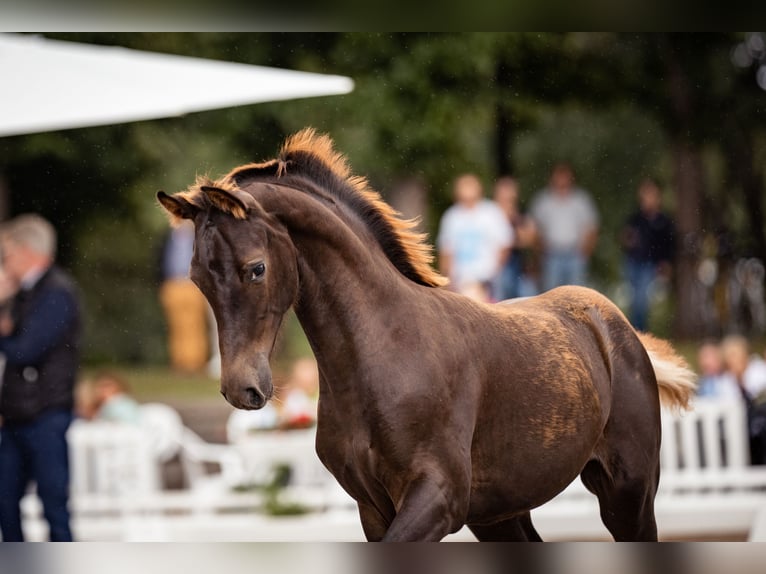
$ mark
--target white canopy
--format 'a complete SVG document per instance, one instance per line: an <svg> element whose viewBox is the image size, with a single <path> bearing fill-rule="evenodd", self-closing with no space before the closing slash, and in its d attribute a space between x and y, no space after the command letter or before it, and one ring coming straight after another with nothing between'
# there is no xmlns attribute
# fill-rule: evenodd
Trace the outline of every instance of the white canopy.
<svg viewBox="0 0 766 574"><path fill-rule="evenodd" d="M147 52L123 48L51 40L29 35L0 34L0 137L14 135L176 116L191 112L271 101L349 93L353 88L353 81L347 77L303 72L237 63Z"/></svg>

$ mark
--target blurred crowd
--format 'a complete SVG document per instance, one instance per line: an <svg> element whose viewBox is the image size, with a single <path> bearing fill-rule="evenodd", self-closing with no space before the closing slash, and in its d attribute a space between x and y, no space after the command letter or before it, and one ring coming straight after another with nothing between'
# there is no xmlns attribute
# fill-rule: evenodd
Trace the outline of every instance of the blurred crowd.
<svg viewBox="0 0 766 574"><path fill-rule="evenodd" d="M748 339L741 335L729 335L720 340L709 340L700 345L697 354L697 369L700 376L697 391L698 396L717 400L742 402L746 410L748 423L748 434L751 464L766 464L766 361L764 357L754 352Z"/></svg>
<svg viewBox="0 0 766 574"><path fill-rule="evenodd" d="M561 285L588 285L588 267L599 236L599 214L589 192L577 184L573 167L564 161L553 165L547 186L535 193L528 210L522 209L518 181L506 175L493 182L492 199L485 198L481 180L474 174L462 174L453 181L454 204L444 213L439 225L437 243L440 271L450 279L452 289L483 301L495 301L534 295ZM648 177L638 185L635 210L625 222L619 237L624 256L624 280L630 287L631 300L629 312L632 323L640 330L647 330L651 291L656 281L667 281L671 275L675 243L675 229L672 219L663 211L660 185Z"/></svg>

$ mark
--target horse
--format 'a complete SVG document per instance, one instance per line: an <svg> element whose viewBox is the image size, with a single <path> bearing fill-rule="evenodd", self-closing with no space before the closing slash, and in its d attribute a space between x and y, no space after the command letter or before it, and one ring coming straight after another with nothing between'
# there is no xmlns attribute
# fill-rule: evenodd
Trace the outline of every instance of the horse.
<svg viewBox="0 0 766 574"><path fill-rule="evenodd" d="M362 177L354 175L330 138L309 128L287 138L276 159L243 165L215 181L201 176L185 190L171 195L160 190L156 197L174 223L189 218L195 225L195 247L189 275L210 302L217 322L222 365L220 391L227 401L239 409L261 409L274 394L269 360L285 313L293 308L319 365L320 381L316 450L321 461L356 502L364 534L369 541L436 541L466 525L479 540L540 540L529 511L551 499L579 475L586 487L598 497L602 521L615 540L658 540L653 501L659 480L660 400L672 408L685 408L694 392L694 374L667 342L635 331L613 302L586 287L564 286L522 301L487 305L444 288L447 281L432 268L433 253L425 235L415 232L416 220L403 220Z"/></svg>

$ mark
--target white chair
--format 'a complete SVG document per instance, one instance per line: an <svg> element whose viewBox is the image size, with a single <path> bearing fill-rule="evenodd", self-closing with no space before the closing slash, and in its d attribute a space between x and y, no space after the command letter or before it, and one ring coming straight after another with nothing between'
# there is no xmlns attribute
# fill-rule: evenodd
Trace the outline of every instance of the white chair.
<svg viewBox="0 0 766 574"><path fill-rule="evenodd" d="M208 488L211 482L220 483L220 487L230 490L241 484L244 479L244 472L242 460L238 451L230 445L224 444L208 443L190 429L184 426L181 440L180 449L181 461L191 489ZM210 463L219 466L219 472L214 474L207 472L207 467Z"/></svg>
<svg viewBox="0 0 766 574"><path fill-rule="evenodd" d="M226 427L226 435L228 443L233 444L238 443L244 440L251 434L266 430L275 429L278 424L278 412L272 403L268 403L265 407L259 410L242 410L236 409L232 411L227 420Z"/></svg>
<svg viewBox="0 0 766 574"><path fill-rule="evenodd" d="M90 496L118 497L123 498L139 493L145 493L159 490L160 477L151 440L151 434L145 429L139 426L118 423L97 421L91 422L77 420L72 423L67 434L70 452L71 478L71 493L81 500Z"/></svg>
<svg viewBox="0 0 766 574"><path fill-rule="evenodd" d="M184 429L184 424L178 412L170 406L162 403L145 403L140 406L140 426L149 433L152 450L159 461L166 462L170 460L178 454L181 448Z"/></svg>
<svg viewBox="0 0 766 574"><path fill-rule="evenodd" d="M177 411L168 405L160 403L148 403L141 406L142 423L153 435L153 448L157 457L164 462L178 455L190 494L188 500L194 512L211 512L217 507L226 503L235 487L242 483L244 474L242 461L239 452L230 445L209 443L185 425ZM211 467L218 467L214 471Z"/></svg>

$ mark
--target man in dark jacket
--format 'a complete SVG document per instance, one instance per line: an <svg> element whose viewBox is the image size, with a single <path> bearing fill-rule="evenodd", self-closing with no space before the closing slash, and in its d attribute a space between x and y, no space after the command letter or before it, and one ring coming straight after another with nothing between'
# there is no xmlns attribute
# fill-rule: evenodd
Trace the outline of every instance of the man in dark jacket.
<svg viewBox="0 0 766 574"><path fill-rule="evenodd" d="M18 285L18 291L11 302L10 321L0 339L0 350L6 361L0 397L0 415L3 419L0 433L0 527L4 541L23 541L19 503L29 483L35 481L53 542L72 540L68 512L69 467L66 433L73 416L73 390L78 369L80 340L80 311L77 290L71 278L55 265L56 233L51 224L39 216L30 214L17 217L0 228L0 245L5 273Z"/></svg>
<svg viewBox="0 0 766 574"><path fill-rule="evenodd" d="M631 290L630 320L635 328L642 331L647 330L650 307L650 292L655 279L670 280L675 244L675 229L672 219L661 210L662 202L660 187L653 179L648 178L641 182L638 192L639 208L628 220L622 232L622 243L625 254L625 271Z"/></svg>

